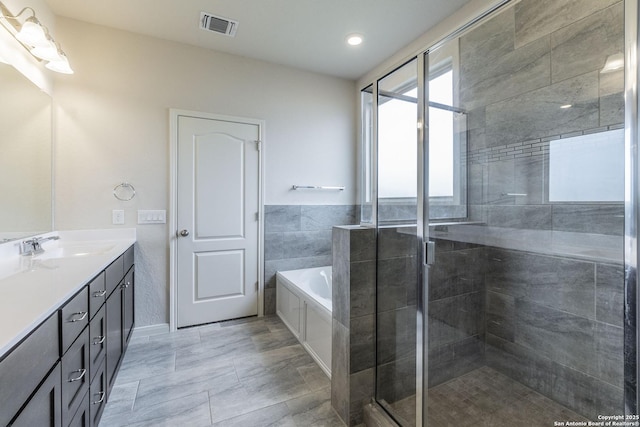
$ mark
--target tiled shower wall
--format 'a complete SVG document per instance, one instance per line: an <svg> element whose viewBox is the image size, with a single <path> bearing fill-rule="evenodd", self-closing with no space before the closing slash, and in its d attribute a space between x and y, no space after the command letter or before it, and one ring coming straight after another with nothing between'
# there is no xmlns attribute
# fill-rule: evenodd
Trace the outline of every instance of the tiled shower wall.
<svg viewBox="0 0 640 427"><path fill-rule="evenodd" d="M610 73L600 73L608 56L624 51L623 2L619 0L583 0L579 1L537 0L523 0L460 38L460 106L468 112L469 198L471 219L483 221L492 226L614 234L621 234L623 219L623 204L549 204L547 197L548 146L550 140L622 127L624 121L623 70ZM565 104L572 104L572 108L560 109Z"/></svg>
<svg viewBox="0 0 640 427"><path fill-rule="evenodd" d="M459 38L461 107L468 112L468 194L471 219L485 222L488 226L592 233L622 236L624 215L623 203L548 203L548 163L549 141L620 128L624 123L623 70L610 73L600 73L608 56L624 51L624 8L621 0L523 0ZM623 348L622 325L623 265L487 247L480 250L481 273L469 264L457 264L467 273L480 274L484 276L485 360L488 365L589 418L604 413L622 413ZM463 333L466 325L462 324L447 336ZM459 277L455 279L460 287L467 283ZM445 270L449 258L446 253L443 261ZM435 364L440 355L432 355Z"/></svg>
<svg viewBox="0 0 640 427"><path fill-rule="evenodd" d="M376 246L375 229L355 226L347 227L340 226L333 229L333 264L332 361L332 370L331 385L332 405L342 420L349 426L361 424L363 419L363 406L373 398L374 388L375 348L374 344L375 304L375 270Z"/></svg>
<svg viewBox="0 0 640 427"><path fill-rule="evenodd" d="M429 388L485 365L485 295L484 268L485 248L478 245L435 239L437 260L429 270L429 309L428 313L429 343L429 358L428 376Z"/></svg>
<svg viewBox="0 0 640 427"><path fill-rule="evenodd" d="M623 414L623 300L624 270L623 265L582 260L486 247L485 252L486 318L486 364L581 414L595 420L598 414Z"/></svg>
<svg viewBox="0 0 640 427"><path fill-rule="evenodd" d="M416 362L416 321L417 301L416 286L418 262L416 255L418 244L416 226L390 226L378 228L377 242L376 303L376 336L377 400L390 404L415 394Z"/></svg>
<svg viewBox="0 0 640 427"><path fill-rule="evenodd" d="M337 225L352 225L359 221L358 211L356 205L265 205L264 216L265 225L264 248L265 263L264 267L265 281L265 314L275 314L276 302L275 296L276 290L275 273L279 271L332 265L331 251L332 247L332 226Z"/></svg>

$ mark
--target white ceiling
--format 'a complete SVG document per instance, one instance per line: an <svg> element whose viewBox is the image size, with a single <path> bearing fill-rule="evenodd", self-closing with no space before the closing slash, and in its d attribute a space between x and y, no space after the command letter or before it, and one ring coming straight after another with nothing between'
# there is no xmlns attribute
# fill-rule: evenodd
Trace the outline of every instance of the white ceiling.
<svg viewBox="0 0 640 427"><path fill-rule="evenodd" d="M168 40L253 58L350 79L357 79L459 8L470 0L45 0L57 15ZM198 29L201 10L239 21L237 35L232 38ZM351 33L364 34L365 42L357 47L347 46L344 38Z"/></svg>

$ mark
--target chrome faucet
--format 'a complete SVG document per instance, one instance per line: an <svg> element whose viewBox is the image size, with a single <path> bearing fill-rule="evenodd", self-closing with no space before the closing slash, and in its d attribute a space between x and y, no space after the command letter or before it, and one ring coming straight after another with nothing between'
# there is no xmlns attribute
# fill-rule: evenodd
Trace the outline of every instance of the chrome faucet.
<svg viewBox="0 0 640 427"><path fill-rule="evenodd" d="M44 238L40 237L36 237L20 242L20 254L26 256L39 254L45 251L44 250L41 245L41 243L46 241L53 240L57 240L61 237L57 236L52 236Z"/></svg>

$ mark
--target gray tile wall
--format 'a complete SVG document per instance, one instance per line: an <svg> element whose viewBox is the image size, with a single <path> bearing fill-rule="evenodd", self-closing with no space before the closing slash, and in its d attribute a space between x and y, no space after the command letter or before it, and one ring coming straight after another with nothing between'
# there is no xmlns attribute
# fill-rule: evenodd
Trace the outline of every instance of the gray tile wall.
<svg viewBox="0 0 640 427"><path fill-rule="evenodd" d="M482 246L436 239L436 261L430 269L429 276L429 309L428 313L429 341L429 364L428 368L429 388L459 376L484 365L485 311L485 285L484 280L485 250Z"/></svg>
<svg viewBox="0 0 640 427"><path fill-rule="evenodd" d="M264 217L265 221L264 250L265 263L264 267L265 293L265 314L274 314L276 306L275 299L276 286L275 281L275 275L277 271L282 271L331 265L332 261L331 252L332 245L331 241L332 229L333 225L342 225L355 224L359 219L356 205L265 205Z"/></svg>
<svg viewBox="0 0 640 427"><path fill-rule="evenodd" d="M606 74L599 73L608 56L624 50L623 2L619 0L585 0L580 2L567 0L523 0L460 38L460 106L468 112L469 144L469 185L470 219L484 221L493 226L586 232L622 235L622 204L593 204L573 205L551 204L545 199L549 140L620 127L624 121L623 92L623 71ZM571 108L560 110L560 105L572 104Z"/></svg>
<svg viewBox="0 0 640 427"><path fill-rule="evenodd" d="M333 341L332 350L332 382L331 391L333 408L347 425L357 425L363 422L363 406L370 401L374 392L374 375L375 353L374 345L375 277L376 241L374 228L350 227L334 227L332 241L333 271L332 318Z"/></svg>
<svg viewBox="0 0 640 427"><path fill-rule="evenodd" d="M600 413L623 413L623 287L623 266L541 255L495 248L486 248L485 278L486 292L486 364L587 417L594 419Z"/></svg>
<svg viewBox="0 0 640 427"><path fill-rule="evenodd" d="M416 305L417 301L416 286L418 274L416 226L398 226L381 227L378 232L377 291L376 345L377 356L377 399L391 404L415 394L416 356Z"/></svg>
<svg viewBox="0 0 640 427"><path fill-rule="evenodd" d="M546 200L549 140L622 127L623 120L623 71L605 74L599 72L608 56L624 50L623 2L617 0L524 0L460 38L460 106L468 111L469 143L468 157L470 217L492 226L623 235L623 204L552 204ZM455 292L456 286L447 279L459 280L454 273L458 267L460 276L484 277L484 329L471 321L474 314L469 308L480 304L470 297L477 288L471 279L458 288L465 292L467 308L450 310L430 307L430 319L439 312L451 318L433 323L438 330L430 338L431 364L442 367L430 373L435 384L455 376L455 344L464 342L465 335L478 334L477 347L488 365L591 419L602 413L622 413L623 359L623 266L491 248L477 249L481 270L449 254L436 262L430 286L443 286L445 290L430 289L430 298L437 298ZM572 103L572 108L561 110L559 106Z"/></svg>

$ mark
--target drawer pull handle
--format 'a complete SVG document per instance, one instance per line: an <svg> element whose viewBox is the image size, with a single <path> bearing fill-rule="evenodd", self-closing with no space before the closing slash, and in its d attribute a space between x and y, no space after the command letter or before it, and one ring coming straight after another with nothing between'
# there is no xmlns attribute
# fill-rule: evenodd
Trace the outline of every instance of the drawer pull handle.
<svg viewBox="0 0 640 427"><path fill-rule="evenodd" d="M72 318L68 321L73 323L75 322L78 322L83 320L87 317L88 313L89 312L78 312L76 313L75 313L71 316L81 316L78 318Z"/></svg>
<svg viewBox="0 0 640 427"><path fill-rule="evenodd" d="M106 393L104 392L98 392L100 393L96 393L100 396L100 399L97 401L92 402L93 405L101 404L104 400L106 396Z"/></svg>
<svg viewBox="0 0 640 427"><path fill-rule="evenodd" d="M85 369L79 369L71 372L77 372L81 374L78 377L67 380L70 382L74 382L79 381L85 376L87 370Z"/></svg>
<svg viewBox="0 0 640 427"><path fill-rule="evenodd" d="M94 340L93 345L99 345L105 342L106 336L97 336L99 337L95 337Z"/></svg>
<svg viewBox="0 0 640 427"><path fill-rule="evenodd" d="M102 291L95 292L93 295L94 297L99 298L104 297L106 294L106 290L102 290Z"/></svg>

